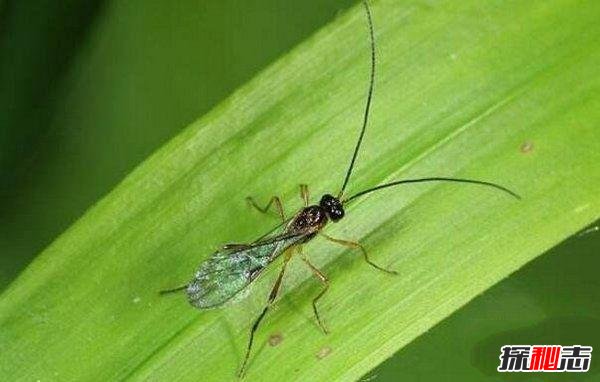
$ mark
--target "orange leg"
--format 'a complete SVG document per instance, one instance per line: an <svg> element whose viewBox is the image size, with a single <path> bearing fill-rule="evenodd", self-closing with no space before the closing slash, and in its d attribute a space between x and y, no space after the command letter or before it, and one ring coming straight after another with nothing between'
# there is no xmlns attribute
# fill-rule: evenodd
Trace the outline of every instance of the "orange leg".
<svg viewBox="0 0 600 382"><path fill-rule="evenodd" d="M260 207L255 201L252 197L247 197L246 200L251 206L255 208L259 211L263 213L268 213L270 206L274 204L277 211L278 216L281 218L282 222L286 221L282 203L279 197L273 196L265 207Z"/></svg>
<svg viewBox="0 0 600 382"><path fill-rule="evenodd" d="M391 274L397 275L399 273L396 271L387 269L380 266L374 263L370 260L366 250L360 243L351 241L333 238L325 234L322 233L320 234L328 240L341 245L345 246L349 248L360 249L366 262L373 267L381 271Z"/></svg>
<svg viewBox="0 0 600 382"><path fill-rule="evenodd" d="M267 303L263 310L255 320L251 328L250 332L247 346L246 351L243 362L238 373L238 377L243 377L251 351L254 339L254 335L267 312L272 305L276 298L279 293L286 267L291 257L291 254L286 253L283 263L282 267L269 295Z"/></svg>
<svg viewBox="0 0 600 382"><path fill-rule="evenodd" d="M309 205L309 193L308 186L305 184L300 184L300 195L302 200L303 200L305 207L308 207Z"/></svg>
<svg viewBox="0 0 600 382"><path fill-rule="evenodd" d="M300 254L302 259L307 265L322 284L323 287L319 294L313 299L312 304L314 313L319 326L325 334L328 334L328 331L320 317L317 306L317 303L319 300L326 292L329 288L329 281L327 277L303 255L301 251L301 247L298 247L298 251Z"/></svg>

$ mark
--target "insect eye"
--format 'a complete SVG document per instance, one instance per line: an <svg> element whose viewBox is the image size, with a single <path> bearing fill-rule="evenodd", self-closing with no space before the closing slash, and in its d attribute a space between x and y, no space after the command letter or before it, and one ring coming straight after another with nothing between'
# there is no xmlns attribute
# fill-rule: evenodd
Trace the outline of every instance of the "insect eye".
<svg viewBox="0 0 600 382"><path fill-rule="evenodd" d="M344 212L342 204L338 199L331 195L327 194L321 198L320 205L326 212L328 216L331 220L335 222L339 220L344 216Z"/></svg>
<svg viewBox="0 0 600 382"><path fill-rule="evenodd" d="M340 207L338 208L334 208L329 211L329 215L332 221L336 222L337 221L344 217L344 210Z"/></svg>

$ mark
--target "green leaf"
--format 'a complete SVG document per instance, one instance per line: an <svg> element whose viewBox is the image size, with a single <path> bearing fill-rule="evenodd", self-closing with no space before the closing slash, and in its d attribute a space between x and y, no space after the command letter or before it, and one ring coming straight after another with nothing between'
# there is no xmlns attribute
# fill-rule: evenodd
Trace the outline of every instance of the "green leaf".
<svg viewBox="0 0 600 382"><path fill-rule="evenodd" d="M499 352L502 346L515 343L532 344L575 344L583 342L596 348L600 343L600 285L597 273L600 263L600 257L596 255L600 246L599 220L591 226L579 232L529 263L511 276L495 285L444 320L433 328L369 372L369 376L377 375L377 381L396 381L400 375L406 381L433 381L446 380L448 375L461 382L500 381L529 381L533 379L529 373L514 373L509 376L497 372ZM540 377L550 381L566 379L563 374L553 377Z"/></svg>
<svg viewBox="0 0 600 382"><path fill-rule="evenodd" d="M373 115L348 193L394 179L428 176L458 176L498 182L522 194L521 202L479 186L444 184L414 185L369 195L349 206L346 219L325 229L330 236L360 240L377 263L399 270L397 278L374 271L356 253L316 238L303 250L331 279L331 289L320 302L321 314L332 333L325 337L315 324L310 304L320 287L300 260L293 259L284 284L284 294L260 329L249 366L248 379L349 380L357 378L486 289L600 215L598 163L600 159L600 80L596 74L600 55L600 3L553 0L541 2L472 2L373 2L378 59ZM272 194L280 194L289 213L300 207L297 183L309 183L314 198L340 187L361 120L369 69L367 32L362 8L357 6L286 55L149 158L48 248L23 273L0 298L0 370L7 379L108 380L112 379L195 380L233 380L245 349L249 326L261 309L277 271L277 264L256 283L246 299L218 310L194 311L181 296L159 297L156 291L188 281L198 263L223 243L250 241L276 225L276 221L247 208L243 198L250 194L267 201ZM281 334L281 343L268 346L268 335Z"/></svg>

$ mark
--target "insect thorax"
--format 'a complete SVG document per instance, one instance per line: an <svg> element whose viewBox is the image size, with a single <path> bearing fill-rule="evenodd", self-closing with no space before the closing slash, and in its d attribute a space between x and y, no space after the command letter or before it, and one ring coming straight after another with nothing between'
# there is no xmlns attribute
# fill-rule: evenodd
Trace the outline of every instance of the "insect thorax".
<svg viewBox="0 0 600 382"><path fill-rule="evenodd" d="M328 220L327 213L321 206L315 205L306 207L299 212L290 224L290 230L300 233L315 234L327 224Z"/></svg>

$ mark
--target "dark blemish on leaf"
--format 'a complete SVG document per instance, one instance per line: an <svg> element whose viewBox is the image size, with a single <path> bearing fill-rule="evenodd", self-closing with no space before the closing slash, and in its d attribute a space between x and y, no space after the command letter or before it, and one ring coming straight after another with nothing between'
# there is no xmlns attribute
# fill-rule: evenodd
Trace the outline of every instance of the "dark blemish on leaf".
<svg viewBox="0 0 600 382"><path fill-rule="evenodd" d="M533 142L529 141L526 141L521 144L520 149L521 153L525 154L530 152L532 151L534 147Z"/></svg>
<svg viewBox="0 0 600 382"><path fill-rule="evenodd" d="M271 334L268 339L268 342L270 346L274 347L278 345L283 341L283 337L281 333L277 332L278 333Z"/></svg>
<svg viewBox="0 0 600 382"><path fill-rule="evenodd" d="M324 358L329 355L332 351L332 350L330 347L326 346L322 348L316 353L316 358L319 359L319 360Z"/></svg>

